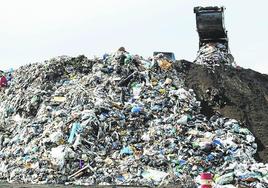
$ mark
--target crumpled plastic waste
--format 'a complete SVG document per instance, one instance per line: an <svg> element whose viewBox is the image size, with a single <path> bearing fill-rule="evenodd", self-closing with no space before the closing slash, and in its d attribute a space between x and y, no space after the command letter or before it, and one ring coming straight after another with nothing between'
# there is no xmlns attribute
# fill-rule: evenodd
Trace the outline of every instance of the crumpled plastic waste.
<svg viewBox="0 0 268 188"><path fill-rule="evenodd" d="M9 182L14 182L40 184L52 184L101 185L147 185L152 186L174 184L187 186L186 184L193 181L203 172L210 172L213 176L213 183L217 186L224 186L229 184L255 187L268 186L268 165L256 162L254 158L257 148L254 137L250 131L240 125L238 121L216 114L209 118L200 113L200 102L196 99L194 91L185 87L182 73L176 70L173 62L161 64L121 50L113 54L105 54L104 58L89 60L85 56L71 57L62 56L45 62L26 65L14 71L14 77L11 84L0 98L0 178ZM197 180L195 184L187 187L193 187L199 185ZM157 62L162 57L155 57Z"/></svg>
<svg viewBox="0 0 268 188"><path fill-rule="evenodd" d="M220 43L207 43L200 48L197 54L197 56L194 62L194 63L207 65L208 67L212 68L216 66L224 65L228 65L236 67L236 64L233 57L228 51L227 47L224 45Z"/></svg>
<svg viewBox="0 0 268 188"><path fill-rule="evenodd" d="M79 123L75 122L72 126L72 127L68 141L70 144L74 142L73 141L78 131L81 131L81 127Z"/></svg>
<svg viewBox="0 0 268 188"><path fill-rule="evenodd" d="M142 176L146 179L151 180L156 182L160 182L168 176L168 173L159 171L158 170L148 169L149 170L145 170L142 174Z"/></svg>

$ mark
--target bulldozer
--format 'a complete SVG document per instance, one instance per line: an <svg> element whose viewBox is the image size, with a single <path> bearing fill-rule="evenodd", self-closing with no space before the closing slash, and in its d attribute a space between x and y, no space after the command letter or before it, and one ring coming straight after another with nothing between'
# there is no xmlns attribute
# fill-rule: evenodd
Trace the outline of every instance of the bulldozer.
<svg viewBox="0 0 268 188"><path fill-rule="evenodd" d="M223 7L203 7L197 6L199 7L194 7L194 12L196 15L196 24L197 30L199 37L199 48L208 43L220 43L226 46L226 48L229 52L228 40L227 31L225 28L224 21L224 12L225 8Z"/></svg>

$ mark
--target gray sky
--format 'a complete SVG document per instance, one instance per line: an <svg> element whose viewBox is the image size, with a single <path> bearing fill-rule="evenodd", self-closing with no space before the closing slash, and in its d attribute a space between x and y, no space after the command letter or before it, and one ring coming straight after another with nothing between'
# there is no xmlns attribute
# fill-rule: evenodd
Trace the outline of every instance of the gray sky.
<svg viewBox="0 0 268 188"><path fill-rule="evenodd" d="M176 58L181 59L193 60L196 56L198 48L198 37L195 24L195 16L193 12L193 7L199 5L203 6L208 5L226 6L225 19L225 24L228 31L230 46L232 52L238 65L256 70L260 72L268 74L267 58L268 32L267 0L257 0L253 1L237 0L205 0L116 0L0 0L0 69L15 68L22 65L33 62L41 62L56 56L63 55L76 56L82 54L91 57L94 55L100 56L106 52L114 52L118 47L123 46L129 51L134 54L139 54L147 57L151 55L153 51L171 51L175 52Z"/></svg>

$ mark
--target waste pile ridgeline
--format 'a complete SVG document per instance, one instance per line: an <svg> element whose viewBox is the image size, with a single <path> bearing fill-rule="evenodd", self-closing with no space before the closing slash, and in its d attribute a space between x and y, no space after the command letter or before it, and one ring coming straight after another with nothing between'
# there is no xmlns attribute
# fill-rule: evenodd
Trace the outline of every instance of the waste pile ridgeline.
<svg viewBox="0 0 268 188"><path fill-rule="evenodd" d="M263 187L267 186L268 178L268 165L261 163L257 163L253 157L257 149L254 136L247 128L241 127L238 121L225 117L218 113L209 118L201 114L200 102L196 100L194 90L185 88L183 73L174 68L175 63L158 55L151 61L138 56L133 56L123 50L112 54L106 55L101 59L88 60L84 55L76 58L64 57L53 59L42 64L33 64L22 67L15 71L13 80L10 87L0 97L0 168L0 179L10 182L35 183L39 184L50 183L83 184L151 185L184 184L184 187L193 187L200 183L198 179L200 173L207 172L213 174L213 184L218 185L236 184Z"/></svg>

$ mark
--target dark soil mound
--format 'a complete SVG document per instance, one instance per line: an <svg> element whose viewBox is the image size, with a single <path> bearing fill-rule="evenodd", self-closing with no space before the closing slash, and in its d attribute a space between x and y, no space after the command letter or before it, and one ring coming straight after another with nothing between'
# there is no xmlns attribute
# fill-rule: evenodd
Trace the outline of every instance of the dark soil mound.
<svg viewBox="0 0 268 188"><path fill-rule="evenodd" d="M221 113L222 115L239 120L255 135L258 146L258 152L255 158L260 161L268 162L268 75L259 73L250 69L238 69L228 66L220 66L215 68L214 70L210 69L203 65L198 65L183 60L178 62L177 67L185 73L186 86L193 89L197 95L197 99L202 102L202 113L210 117L212 115L217 111Z"/></svg>

